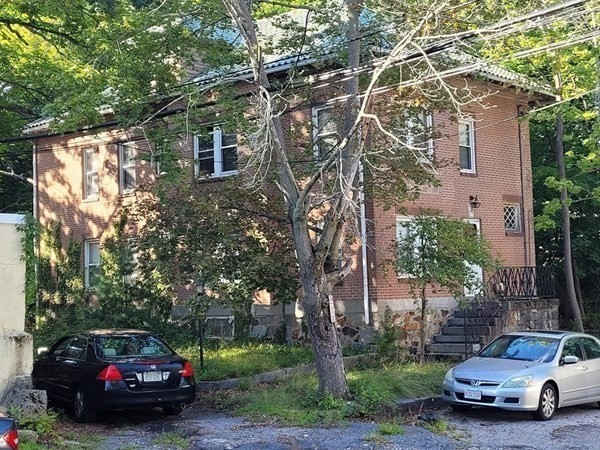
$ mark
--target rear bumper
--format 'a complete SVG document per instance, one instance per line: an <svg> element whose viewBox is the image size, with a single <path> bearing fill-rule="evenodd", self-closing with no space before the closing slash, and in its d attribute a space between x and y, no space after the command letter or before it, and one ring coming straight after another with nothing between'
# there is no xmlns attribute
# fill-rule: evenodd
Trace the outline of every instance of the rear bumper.
<svg viewBox="0 0 600 450"><path fill-rule="evenodd" d="M195 385L188 385L176 389L168 390L144 391L134 392L127 390L109 390L107 391L102 388L98 389L94 404L95 409L106 410L131 409L141 407L178 406L182 404L190 404L194 402L196 395L196 389Z"/></svg>

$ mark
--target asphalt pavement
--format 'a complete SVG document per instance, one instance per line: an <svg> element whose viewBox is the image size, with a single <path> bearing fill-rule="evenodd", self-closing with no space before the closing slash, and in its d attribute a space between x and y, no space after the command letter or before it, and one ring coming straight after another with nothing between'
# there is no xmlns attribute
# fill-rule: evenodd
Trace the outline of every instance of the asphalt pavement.
<svg viewBox="0 0 600 450"><path fill-rule="evenodd" d="M448 430L442 434L434 433L416 424L415 416L405 427L404 435L386 436L384 440L373 440L371 435L377 427L375 423L349 422L335 427L323 428L281 427L270 421L252 422L242 417L235 417L205 409L197 405L184 411L180 417L165 417L159 410L136 412L120 412L102 416L99 424L86 426L85 432L103 437L101 448L106 450L125 449L141 449L171 450L177 447L164 442L161 436L176 435L184 439L187 449L194 450L359 450L381 449L394 450L593 450L600 449L600 410L596 404L561 409L551 421L545 422L534 421L528 413L519 413L483 408L476 408L466 413L456 413L446 408L433 412L448 425ZM74 429L82 426L73 424Z"/></svg>

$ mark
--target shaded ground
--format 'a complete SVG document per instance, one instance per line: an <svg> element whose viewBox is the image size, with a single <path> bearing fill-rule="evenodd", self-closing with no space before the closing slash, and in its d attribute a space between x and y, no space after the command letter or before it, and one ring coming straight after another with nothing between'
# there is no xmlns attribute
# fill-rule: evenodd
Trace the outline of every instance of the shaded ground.
<svg viewBox="0 0 600 450"><path fill-rule="evenodd" d="M106 414L99 417L99 424L78 425L69 417L65 418L62 423L73 437L68 443L72 448L89 446L98 449L127 449L168 449L181 448L199 450L223 450L228 449L251 450L300 450L399 449L406 450L429 449L436 450L460 448L454 439L435 434L419 426L406 425L404 435L388 436L374 440L369 435L377 428L376 424L356 422L350 422L334 428L316 428L280 427L268 421L261 423L253 423L241 417L234 417L196 406L185 410L180 417L165 417L160 410L122 412ZM90 436L94 436L94 443L88 443Z"/></svg>
<svg viewBox="0 0 600 450"><path fill-rule="evenodd" d="M457 413L444 409L435 413L449 426L442 436L419 426L405 424L405 434L374 439L372 434L378 426L370 423L350 422L337 427L319 428L281 427L269 421L254 423L240 417L234 417L203 408L196 404L178 417L165 417L160 410L120 412L101 415L97 424L77 425L69 415L60 421L70 439L68 449L85 448L104 450L166 449L221 450L229 449L252 450L351 450L355 449L430 450L588 450L600 448L600 409L593 404L559 410L553 420L546 422L533 421L529 413L518 413L478 407L467 413Z"/></svg>

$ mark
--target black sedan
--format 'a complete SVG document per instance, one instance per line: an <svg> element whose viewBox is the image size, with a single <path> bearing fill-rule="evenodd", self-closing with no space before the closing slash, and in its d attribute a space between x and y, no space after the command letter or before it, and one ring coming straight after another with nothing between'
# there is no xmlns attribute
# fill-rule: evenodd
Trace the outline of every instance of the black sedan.
<svg viewBox="0 0 600 450"><path fill-rule="evenodd" d="M136 330L93 330L61 338L48 349L41 349L41 355L34 361L32 379L35 387L46 391L51 399L73 404L76 420L80 422L94 421L97 410L117 410L144 407L161 407L166 415L178 415L186 405L194 402L196 387L193 368L190 363L178 355L162 340L152 333Z"/></svg>

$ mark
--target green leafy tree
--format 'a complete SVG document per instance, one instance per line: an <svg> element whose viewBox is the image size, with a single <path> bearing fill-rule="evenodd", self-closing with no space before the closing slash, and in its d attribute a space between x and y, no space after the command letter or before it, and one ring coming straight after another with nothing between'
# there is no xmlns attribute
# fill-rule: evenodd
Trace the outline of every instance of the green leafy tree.
<svg viewBox="0 0 600 450"><path fill-rule="evenodd" d="M128 327L161 330L167 325L170 318L174 297L172 284L166 281L166 277L156 268L150 268L146 265L138 263L136 239L125 232L127 225L128 214L125 210L116 223L114 233L103 242L101 253L101 272L97 280L92 287L90 295L97 298L100 307L96 315L103 318L101 325L112 327Z"/></svg>
<svg viewBox="0 0 600 450"><path fill-rule="evenodd" d="M419 347L420 364L425 363L426 319L427 315L429 290L435 291L440 289L459 299L464 298L464 289L471 291L482 287L472 266L479 266L485 269L491 269L494 265L489 246L467 222L438 215L421 214L405 224L401 238L396 245L396 269L398 273L406 275L412 295L420 310Z"/></svg>
<svg viewBox="0 0 600 450"><path fill-rule="evenodd" d="M165 273L171 282L180 286L188 286L192 293L189 302L195 315L201 319L211 305L230 306L234 312L236 339L248 338L252 316L250 311L258 291L267 291L273 298L272 304L284 305L294 300L298 288L294 266L294 257L287 224L281 220L277 210L278 206L271 203L259 192L242 190L237 184L239 180L231 179L216 186L192 181L174 185L167 183L160 195L137 205L135 214L145 222L137 238L138 261L143 270Z"/></svg>

